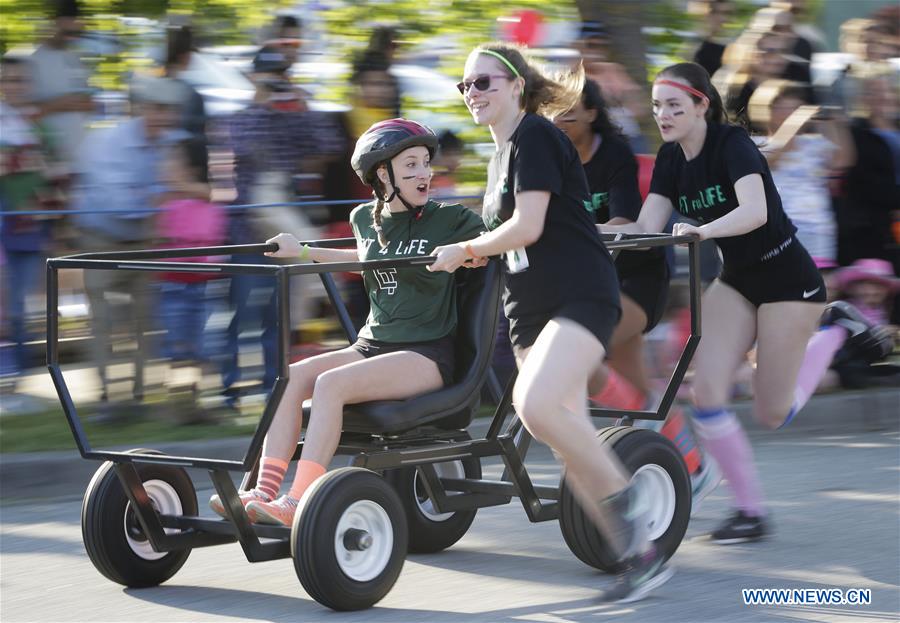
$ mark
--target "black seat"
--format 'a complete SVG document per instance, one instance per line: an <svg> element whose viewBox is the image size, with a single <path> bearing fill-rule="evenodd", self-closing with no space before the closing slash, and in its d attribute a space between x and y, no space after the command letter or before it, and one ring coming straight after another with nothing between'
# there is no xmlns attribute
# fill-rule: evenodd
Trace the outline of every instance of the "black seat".
<svg viewBox="0 0 900 623"><path fill-rule="evenodd" d="M425 425L448 429L460 429L468 426L478 406L481 392L492 358L498 320L502 272L498 261L490 261L486 267L478 269L461 269L456 272L458 321L454 383L439 390L405 400L369 402L345 406L343 428L344 432L372 434L398 434ZM308 401L304 406L304 419L308 421Z"/></svg>

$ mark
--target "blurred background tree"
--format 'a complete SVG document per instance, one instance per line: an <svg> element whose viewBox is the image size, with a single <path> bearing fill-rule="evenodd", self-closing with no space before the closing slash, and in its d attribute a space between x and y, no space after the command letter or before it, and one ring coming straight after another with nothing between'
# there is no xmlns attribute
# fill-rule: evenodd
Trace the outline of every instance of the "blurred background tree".
<svg viewBox="0 0 900 623"><path fill-rule="evenodd" d="M155 64L152 54L159 54L163 51L164 29L167 20L180 19L194 24L199 44L246 44L252 42L253 33L270 21L273 12L295 4L289 0L274 0L265 4L240 0L81 0L80 4L86 35L82 41L83 60L92 67L91 85L104 91L123 88L123 77L130 71ZM0 53L18 49L25 51L37 46L50 26L53 2L49 0L0 0Z"/></svg>
<svg viewBox="0 0 900 623"><path fill-rule="evenodd" d="M263 3L240 0L81 0L81 10L88 30L115 36L130 34L126 18L146 18L152 20L162 20L168 15L187 14L207 41L222 44L246 43L248 34L270 21L273 12L295 5L289 0L273 0ZM48 0L0 0L0 54L19 46L34 45L41 35L52 13L52 2Z"/></svg>

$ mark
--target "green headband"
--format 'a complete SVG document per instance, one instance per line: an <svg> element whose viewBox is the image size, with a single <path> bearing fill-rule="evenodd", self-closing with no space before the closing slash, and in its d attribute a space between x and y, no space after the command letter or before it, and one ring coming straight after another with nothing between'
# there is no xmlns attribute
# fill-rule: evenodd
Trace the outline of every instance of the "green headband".
<svg viewBox="0 0 900 623"><path fill-rule="evenodd" d="M498 59L504 63L513 73L517 77L521 77L520 73L517 70L510 62L509 60L499 53L492 50L486 49L481 49L477 51L481 54L486 54L494 57Z"/></svg>

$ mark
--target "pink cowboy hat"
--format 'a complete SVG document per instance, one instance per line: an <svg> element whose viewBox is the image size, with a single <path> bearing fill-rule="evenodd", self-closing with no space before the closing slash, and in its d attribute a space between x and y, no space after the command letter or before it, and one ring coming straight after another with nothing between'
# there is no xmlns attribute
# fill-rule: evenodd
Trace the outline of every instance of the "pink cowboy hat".
<svg viewBox="0 0 900 623"><path fill-rule="evenodd" d="M900 290L900 279L894 276L892 266L889 262L881 259L868 258L858 260L850 266L837 271L836 276L839 287L843 290L853 283L860 281L873 281L888 287L892 292Z"/></svg>

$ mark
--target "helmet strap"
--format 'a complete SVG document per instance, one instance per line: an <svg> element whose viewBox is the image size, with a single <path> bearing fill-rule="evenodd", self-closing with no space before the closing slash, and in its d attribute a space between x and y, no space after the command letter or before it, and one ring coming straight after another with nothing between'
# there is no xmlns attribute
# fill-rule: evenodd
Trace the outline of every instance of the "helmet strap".
<svg viewBox="0 0 900 623"><path fill-rule="evenodd" d="M419 218L421 214L421 206L413 206L401 195L395 181L392 163L389 160L387 164L387 169L390 183L392 187L393 191L390 198L384 201L389 202L396 196L408 210L415 213L417 218Z"/></svg>
<svg viewBox="0 0 900 623"><path fill-rule="evenodd" d="M380 200L385 203L388 203L393 200L397 193L396 186L394 183L394 178L391 163L388 161L386 165L392 190L390 196L384 197L382 192L375 183L371 184L373 190L373 194Z"/></svg>

